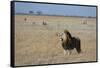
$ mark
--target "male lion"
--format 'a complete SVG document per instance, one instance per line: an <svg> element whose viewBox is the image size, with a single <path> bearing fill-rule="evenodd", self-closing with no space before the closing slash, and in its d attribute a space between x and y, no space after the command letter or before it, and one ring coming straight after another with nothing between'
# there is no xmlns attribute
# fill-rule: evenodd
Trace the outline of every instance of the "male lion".
<svg viewBox="0 0 100 68"><path fill-rule="evenodd" d="M73 37L71 35L69 31L68 30L64 30L64 32L63 33L59 33L58 35L61 41L62 46L64 50L64 54L65 56L67 49L69 51L68 54L68 55L71 54L71 50L73 50L75 48L78 54L79 53L81 52L81 42L79 38Z"/></svg>

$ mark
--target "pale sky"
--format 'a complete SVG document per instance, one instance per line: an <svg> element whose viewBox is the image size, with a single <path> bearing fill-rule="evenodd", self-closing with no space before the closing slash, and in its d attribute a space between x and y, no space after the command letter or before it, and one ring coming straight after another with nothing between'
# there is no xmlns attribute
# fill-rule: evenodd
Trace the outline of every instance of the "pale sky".
<svg viewBox="0 0 100 68"><path fill-rule="evenodd" d="M82 6L68 5L64 5L50 4L35 3L20 2L15 2L15 13L29 13L29 11L34 11L34 12L38 11L42 11L44 13L42 14L54 15L52 14L57 15L64 15L79 16L87 16L96 17L96 7L94 6Z"/></svg>

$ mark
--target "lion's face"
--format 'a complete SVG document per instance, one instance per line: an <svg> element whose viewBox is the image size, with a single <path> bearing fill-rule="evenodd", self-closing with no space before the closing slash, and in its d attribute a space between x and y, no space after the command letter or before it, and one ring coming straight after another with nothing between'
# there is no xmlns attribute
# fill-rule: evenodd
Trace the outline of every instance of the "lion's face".
<svg viewBox="0 0 100 68"><path fill-rule="evenodd" d="M70 43L71 39L71 35L68 30L64 30L64 32L58 33L57 34L58 37L61 42L62 43L66 43L66 44Z"/></svg>
<svg viewBox="0 0 100 68"><path fill-rule="evenodd" d="M60 33L58 33L57 36L58 36L60 41L62 41L66 40L66 36L64 32Z"/></svg>

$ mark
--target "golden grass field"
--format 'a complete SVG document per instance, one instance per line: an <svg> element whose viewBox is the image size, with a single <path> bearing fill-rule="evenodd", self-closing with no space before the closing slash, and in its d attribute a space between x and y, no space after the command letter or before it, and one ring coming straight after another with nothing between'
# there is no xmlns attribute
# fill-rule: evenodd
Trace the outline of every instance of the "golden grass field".
<svg viewBox="0 0 100 68"><path fill-rule="evenodd" d="M31 65L49 64L65 63L80 62L96 61L96 18L90 18L74 17L52 16L44 16L26 15L15 15L15 64L16 66ZM60 42L59 43L59 39L56 35L56 33L65 31L63 30L66 29L70 32L72 36L79 37L81 41L81 47L82 51L79 55L74 48L71 55L64 55L63 53L63 49ZM47 25L42 25L43 21L47 23ZM87 23L84 24L83 21L86 20L87 20ZM23 19L27 18L27 20L26 21Z"/></svg>

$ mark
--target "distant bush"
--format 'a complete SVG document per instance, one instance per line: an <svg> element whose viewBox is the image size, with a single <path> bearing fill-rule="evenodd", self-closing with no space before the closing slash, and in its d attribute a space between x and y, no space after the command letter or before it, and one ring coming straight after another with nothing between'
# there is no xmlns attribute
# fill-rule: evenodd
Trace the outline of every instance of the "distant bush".
<svg viewBox="0 0 100 68"><path fill-rule="evenodd" d="M36 12L38 15L42 15L43 14L42 11L38 11Z"/></svg>

